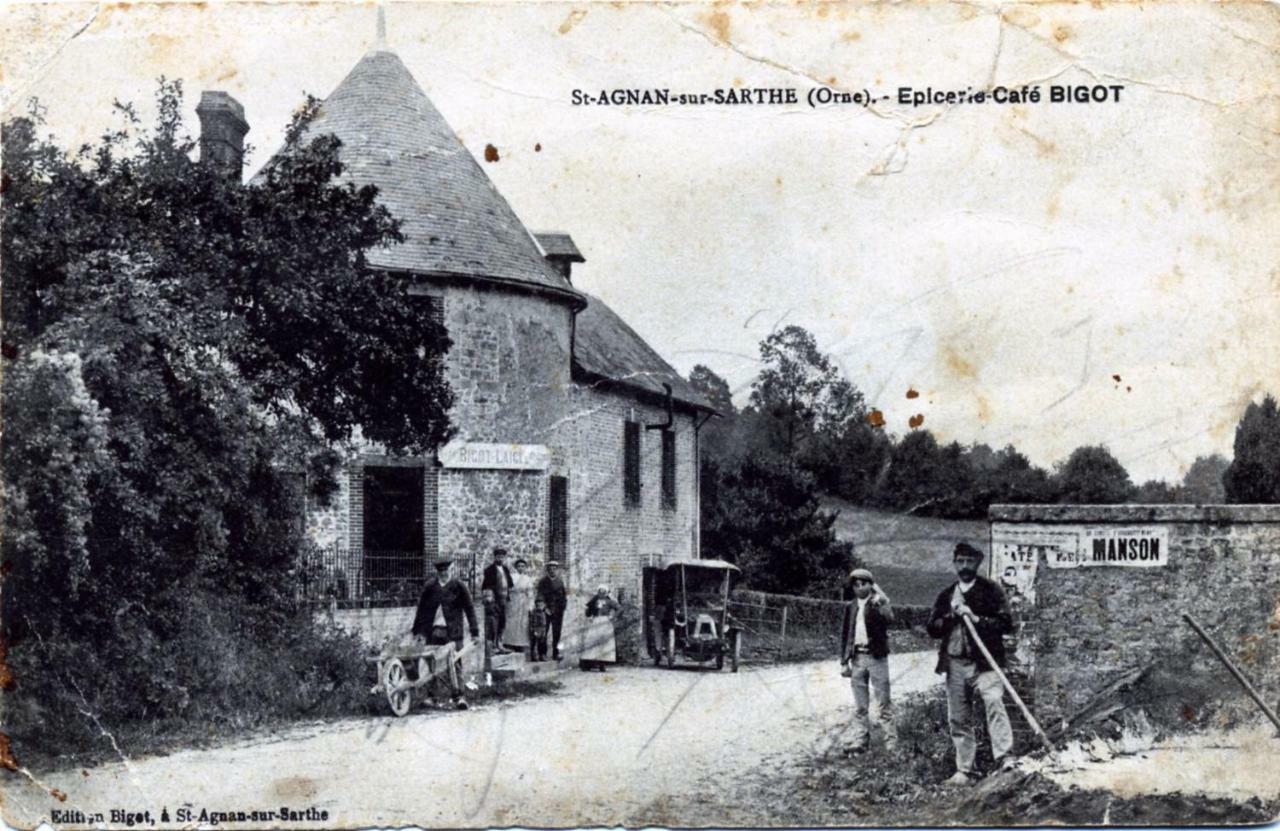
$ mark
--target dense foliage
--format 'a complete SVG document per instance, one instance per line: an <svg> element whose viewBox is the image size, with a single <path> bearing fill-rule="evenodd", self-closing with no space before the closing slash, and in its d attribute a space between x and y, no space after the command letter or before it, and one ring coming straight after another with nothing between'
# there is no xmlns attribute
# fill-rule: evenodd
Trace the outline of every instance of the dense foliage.
<svg viewBox="0 0 1280 831"><path fill-rule="evenodd" d="M226 639L229 661L251 662L273 633L295 631L293 597L304 484L317 497L331 489L336 445L356 430L394 450L430 448L448 438L451 395L437 359L449 346L444 329L417 313L403 280L366 268L365 251L400 241L396 220L375 202L376 190L343 184L336 138L305 135L314 102L299 113L281 153L248 185L236 172L197 161L181 120L181 84L161 81L156 125L144 129L129 106L117 105L124 126L70 155L41 133L40 113L6 123L3 135L3 447L5 600L3 625L12 661L30 671L19 676L78 691L62 718L79 711L105 718L154 718L182 711L198 688L231 684L216 643L201 660L177 661L173 650L195 628Z"/></svg>
<svg viewBox="0 0 1280 831"><path fill-rule="evenodd" d="M1234 442L1234 458L1222 477L1228 501L1236 503L1280 503L1280 410L1274 397L1267 395L1261 403L1250 403L1237 427Z"/></svg>

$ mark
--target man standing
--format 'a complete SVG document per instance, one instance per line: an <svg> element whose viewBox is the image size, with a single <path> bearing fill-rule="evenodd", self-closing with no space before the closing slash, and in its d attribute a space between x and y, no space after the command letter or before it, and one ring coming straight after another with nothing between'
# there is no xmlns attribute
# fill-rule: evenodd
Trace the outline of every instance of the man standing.
<svg viewBox="0 0 1280 831"><path fill-rule="evenodd" d="M494 612L493 632L494 650L495 654L506 654L511 651L504 647L503 633L505 629L507 606L514 581L510 571L506 564L507 551L500 546L493 550L493 562L484 570L481 589L492 591L494 600L493 606Z"/></svg>
<svg viewBox="0 0 1280 831"><path fill-rule="evenodd" d="M870 734L869 703L874 697L876 716L883 729L886 745L890 750L896 743L897 736L892 713L888 659L889 651L888 626L895 618L888 598L875 584L871 571L860 568L854 570L850 576L854 597L845 607L841 646L842 664L851 679L854 702L852 725L853 740L848 752L861 753L867 749Z"/></svg>
<svg viewBox="0 0 1280 831"><path fill-rule="evenodd" d="M927 627L929 634L940 641L936 672L946 674L949 730L955 747L957 772L948 781L952 784L970 784L974 781L976 746L972 709L974 691L982 698L993 752L998 770L1012 766L1013 737L1009 718L1003 699L1003 685L994 669L979 650L962 619L968 618L997 665L1004 666L1005 657L1002 636L1012 628L1012 616L1005 594L996 583L976 574L984 553L962 541L954 548L953 563L958 580L939 594L935 601Z"/></svg>
<svg viewBox="0 0 1280 831"><path fill-rule="evenodd" d="M454 705L459 709L467 709L468 705L463 695L456 665L458 652L464 646L463 618L465 614L472 640L478 638L479 632L473 603L467 588L454 578L453 559L443 558L436 562L436 580L427 584L421 595L411 633L421 637L430 645L436 648L430 659L435 661L438 668L440 661L445 662Z"/></svg>
<svg viewBox="0 0 1280 831"><path fill-rule="evenodd" d="M567 592L565 584L560 575L560 562L551 559L546 566L546 573L539 581L536 587L536 596L543 601L549 620L550 635L549 639L552 648L553 660L561 660L560 641L562 625L567 603Z"/></svg>

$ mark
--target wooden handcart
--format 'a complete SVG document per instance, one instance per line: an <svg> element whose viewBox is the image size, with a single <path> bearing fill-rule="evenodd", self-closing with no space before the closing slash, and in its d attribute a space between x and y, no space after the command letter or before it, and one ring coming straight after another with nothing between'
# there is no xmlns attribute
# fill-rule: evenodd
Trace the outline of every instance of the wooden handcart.
<svg viewBox="0 0 1280 831"><path fill-rule="evenodd" d="M414 690L427 688L436 679L449 673L447 655L451 654L457 680L461 685L463 660L475 647L475 641L468 641L460 650L451 643L443 645L427 645L413 638L405 638L398 642L388 643L378 655L369 657L366 661L377 664L377 683L369 690L372 695L384 695L394 716L406 716L412 708Z"/></svg>

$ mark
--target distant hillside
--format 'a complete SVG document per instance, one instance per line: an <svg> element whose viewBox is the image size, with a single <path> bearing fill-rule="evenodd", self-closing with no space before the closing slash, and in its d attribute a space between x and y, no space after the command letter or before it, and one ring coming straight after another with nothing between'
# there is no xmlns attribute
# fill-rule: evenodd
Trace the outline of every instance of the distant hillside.
<svg viewBox="0 0 1280 831"><path fill-rule="evenodd" d="M951 520L912 516L864 508L833 498L823 498L824 509L840 511L835 530L840 539L854 541L856 556L875 572L877 581L895 603L928 604L953 576L951 565L952 552L956 543L963 540L989 554L989 528L985 520Z"/></svg>

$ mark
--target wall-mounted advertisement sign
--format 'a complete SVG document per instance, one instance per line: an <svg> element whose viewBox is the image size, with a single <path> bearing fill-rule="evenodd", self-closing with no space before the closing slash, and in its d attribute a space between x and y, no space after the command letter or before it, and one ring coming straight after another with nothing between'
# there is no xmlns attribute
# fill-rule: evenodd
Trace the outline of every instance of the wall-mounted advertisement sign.
<svg viewBox="0 0 1280 831"><path fill-rule="evenodd" d="M444 468L479 469L544 470L550 466L551 456L549 447L541 445L459 442L451 442L440 449L438 453L439 462Z"/></svg>
<svg viewBox="0 0 1280 831"><path fill-rule="evenodd" d="M1084 526L1078 532L1078 543L1074 552L1060 552L1046 561L1051 568L1100 567L1136 567L1140 568L1161 567L1168 565L1169 549L1168 528L1164 526Z"/></svg>
<svg viewBox="0 0 1280 831"><path fill-rule="evenodd" d="M992 552L990 578L1002 586L1015 609L1022 603L1035 604L1035 581L1037 565L1041 560L1050 561L1060 557L1073 555L1077 545L1077 532L1051 529L1005 527L995 526L992 532Z"/></svg>

